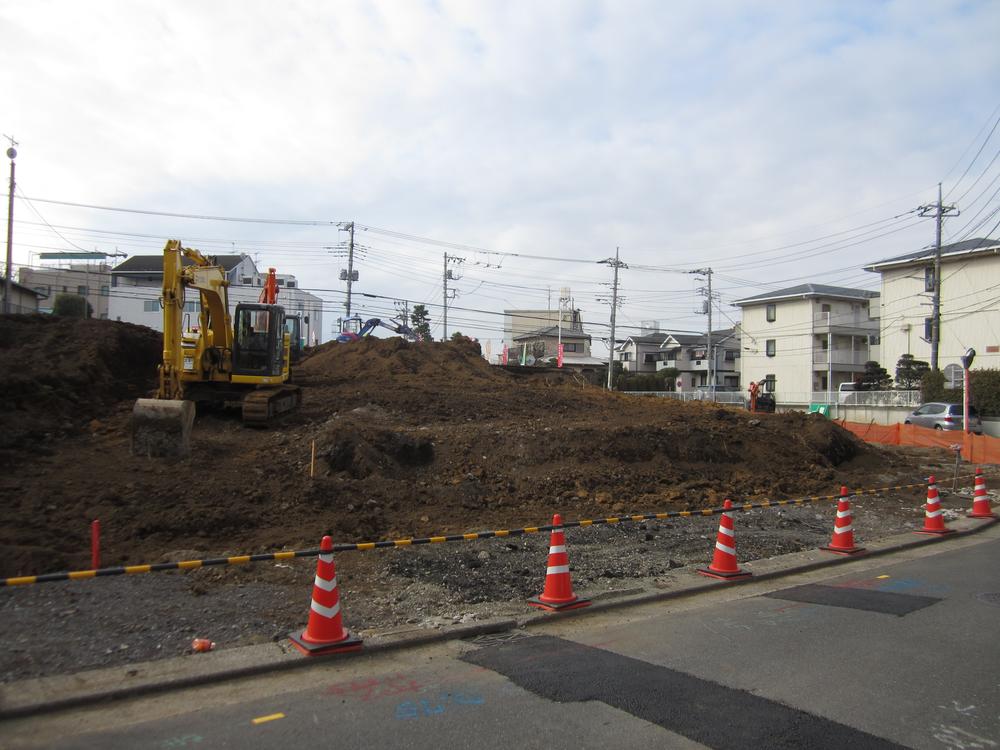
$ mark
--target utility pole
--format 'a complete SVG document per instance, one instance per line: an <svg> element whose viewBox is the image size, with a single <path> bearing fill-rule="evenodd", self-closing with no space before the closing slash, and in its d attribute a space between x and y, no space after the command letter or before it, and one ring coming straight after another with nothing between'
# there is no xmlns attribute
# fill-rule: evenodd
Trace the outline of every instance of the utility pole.
<svg viewBox="0 0 1000 750"><path fill-rule="evenodd" d="M700 290L707 296L706 306L706 310L708 318L707 341L707 348L708 362L707 375L709 390L710 394L714 395L715 389L714 366L714 355L712 349L712 305L713 301L712 284L712 278L713 270L709 268L690 271L689 273L707 276L707 290Z"/></svg>
<svg viewBox="0 0 1000 750"><path fill-rule="evenodd" d="M443 334L442 341L448 341L448 325L447 320L448 300L454 298L455 294L455 290L451 290L451 295L449 297L448 280L457 280L461 277L456 277L452 271L448 267L449 261L457 263L462 263L466 259L455 256L449 256L445 251L444 256L443 285Z"/></svg>
<svg viewBox="0 0 1000 750"><path fill-rule="evenodd" d="M960 215L960 211L954 205L942 206L942 185L938 183L938 198L937 203L918 207L920 217L934 215L936 222L935 257L934 266L934 284L932 308L931 353L930 369L936 372L939 368L940 322L941 268L941 242L943 218Z"/></svg>
<svg viewBox="0 0 1000 750"><path fill-rule="evenodd" d="M613 367L615 344L616 318L616 313L618 302L618 285L619 269L629 267L619 259L619 248L616 246L616 254L613 259L609 258L598 263L611 265L614 269L613 282L613 291L611 305L610 330L610 335L608 361L608 370L607 389L612 391L613 377Z"/></svg>
<svg viewBox="0 0 1000 750"><path fill-rule="evenodd" d="M355 279L353 267L354 241L354 230L355 226L353 221L348 225L349 231L347 280L346 311L347 318L351 317L352 284Z"/></svg>
<svg viewBox="0 0 1000 750"><path fill-rule="evenodd" d="M6 153L10 161L9 196L6 259L4 300L3 309L3 314L8 314L13 311L11 301L12 295L12 251L13 217L15 186L15 159L17 155L15 147L19 144L10 136L4 136L11 144Z"/></svg>

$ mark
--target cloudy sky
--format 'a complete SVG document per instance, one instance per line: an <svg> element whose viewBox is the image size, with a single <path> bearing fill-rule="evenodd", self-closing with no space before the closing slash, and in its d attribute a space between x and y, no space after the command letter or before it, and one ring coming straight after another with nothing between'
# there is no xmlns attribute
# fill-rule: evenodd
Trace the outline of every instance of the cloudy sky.
<svg viewBox="0 0 1000 750"><path fill-rule="evenodd" d="M365 316L391 314L393 297L427 304L440 336L443 254L456 256L449 328L496 342L502 337L502 309L556 306L560 287L569 287L597 343L608 332L610 268L597 261L622 253L620 338L650 319L677 330L704 330L695 268L712 267L717 320L739 319L735 299L807 281L876 289L879 278L860 269L874 260L920 249L934 241L933 222L907 212L935 200L938 181L963 214L945 224L945 241L996 233L1000 89L1000 3L993 1L803 2L482 0L255 2L0 1L1 132L18 140L14 263L39 265L39 252L81 249L152 255L172 236L210 253L247 252L327 299L327 330L343 310L343 242L337 222L356 222L358 284L355 310ZM286 222L231 221L162 216L152 212ZM64 203L140 211L109 211Z"/></svg>

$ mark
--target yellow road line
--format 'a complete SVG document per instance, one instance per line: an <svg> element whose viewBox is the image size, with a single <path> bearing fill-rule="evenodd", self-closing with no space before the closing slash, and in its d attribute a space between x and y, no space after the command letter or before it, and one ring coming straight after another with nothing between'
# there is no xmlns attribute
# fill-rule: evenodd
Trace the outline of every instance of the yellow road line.
<svg viewBox="0 0 1000 750"><path fill-rule="evenodd" d="M259 717L252 719L251 724L257 725L276 720L285 718L285 714L280 712L268 715Z"/></svg>

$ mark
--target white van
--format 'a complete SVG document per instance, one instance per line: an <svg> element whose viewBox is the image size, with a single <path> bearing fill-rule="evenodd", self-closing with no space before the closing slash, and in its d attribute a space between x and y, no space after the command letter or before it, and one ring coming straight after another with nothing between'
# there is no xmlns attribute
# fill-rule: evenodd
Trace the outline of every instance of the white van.
<svg viewBox="0 0 1000 750"><path fill-rule="evenodd" d="M839 395L838 400L839 403L843 404L851 402L852 403L856 402L856 399L852 399L850 395L858 390L856 384L853 382L840 383L838 390Z"/></svg>

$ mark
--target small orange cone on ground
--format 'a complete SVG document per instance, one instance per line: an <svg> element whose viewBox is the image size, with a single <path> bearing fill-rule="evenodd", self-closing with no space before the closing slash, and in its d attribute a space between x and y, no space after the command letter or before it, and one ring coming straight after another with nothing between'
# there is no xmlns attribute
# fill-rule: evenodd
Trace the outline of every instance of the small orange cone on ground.
<svg viewBox="0 0 1000 750"><path fill-rule="evenodd" d="M560 514L555 514L551 523L555 527L551 533L546 575L543 593L527 602L532 606L550 611L560 611L588 606L592 602L577 596L573 593L565 542L565 531L561 527L562 522Z"/></svg>
<svg viewBox="0 0 1000 750"><path fill-rule="evenodd" d="M842 486L838 504L836 520L831 542L828 546L824 546L820 549L843 555L859 554L865 549L854 545L852 510L848 499L849 495L847 486Z"/></svg>
<svg viewBox="0 0 1000 750"><path fill-rule="evenodd" d="M350 634L343 626L340 602L337 587L336 570L332 553L333 547L331 536L323 536L321 543L313 589L310 612L306 629L300 634L292 633L289 637L295 647L304 654L308 656L359 650L363 647L361 639Z"/></svg>
<svg viewBox="0 0 1000 750"><path fill-rule="evenodd" d="M924 528L913 533L941 535L954 532L954 529L950 529L945 526L940 505L935 476L931 475L928 479L928 486L927 501L925 507L925 521Z"/></svg>
<svg viewBox="0 0 1000 750"><path fill-rule="evenodd" d="M997 518L997 514L992 512L987 495L985 477L982 472L982 468L977 467L975 474L973 505L971 510L967 515L973 518Z"/></svg>
<svg viewBox="0 0 1000 750"><path fill-rule="evenodd" d="M749 577L753 574L739 568L736 560L734 526L732 513L728 512L733 506L731 500L726 499L724 503L725 512L722 513L712 562L708 568L699 568L698 572L703 575L723 580L737 580Z"/></svg>

